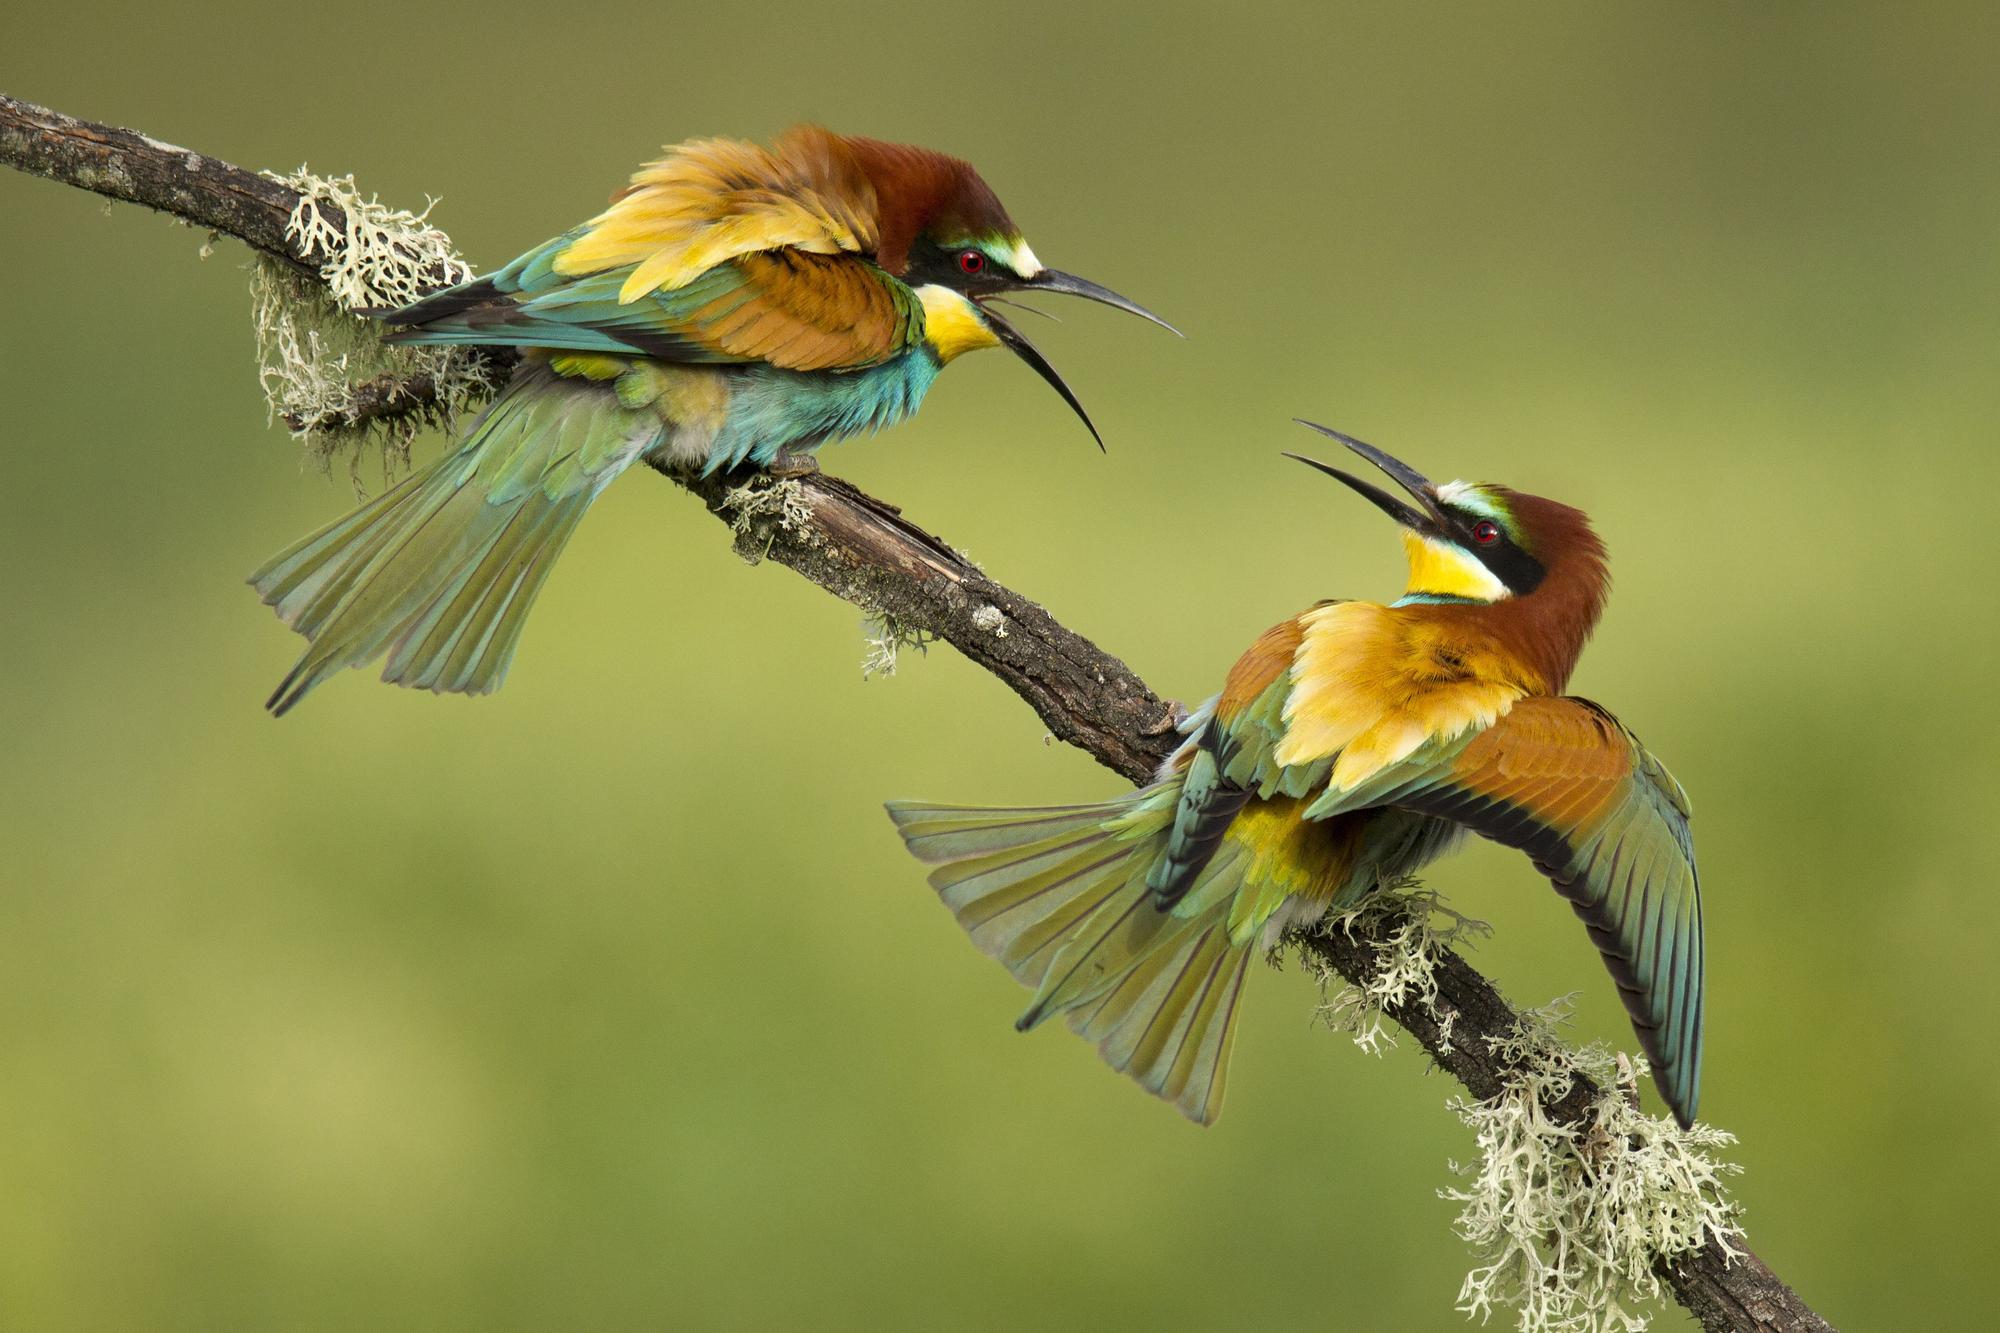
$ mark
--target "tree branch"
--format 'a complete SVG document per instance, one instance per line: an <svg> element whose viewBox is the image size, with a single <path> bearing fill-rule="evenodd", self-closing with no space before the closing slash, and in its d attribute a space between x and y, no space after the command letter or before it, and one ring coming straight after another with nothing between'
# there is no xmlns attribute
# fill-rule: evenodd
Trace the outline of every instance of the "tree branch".
<svg viewBox="0 0 2000 1333"><path fill-rule="evenodd" d="M780 562L836 596L943 639L1007 684L1030 705L1052 732L1134 783L1147 781L1174 745L1173 710L1126 665L1060 624L1041 606L989 578L894 508L829 475L815 474L789 481L669 475L732 527L740 554ZM312 277L330 256L301 251L286 231L297 193L277 181L128 130L86 122L0 94L0 162L26 172L149 208L238 239ZM1494 1048L1521 1021L1493 984L1456 953L1447 952L1438 966L1436 1003L1392 1005L1385 1011L1478 1100L1498 1095L1513 1068ZM1732 1261L1714 1241L1657 1269L1661 1279L1711 1333L1830 1333L1831 1327L1746 1248ZM1378 968L1382 925L1301 939L1300 943L1354 985L1365 985ZM386 419L424 410L435 402L435 388L422 378L402 382L375 380L355 388L361 419ZM1603 1090L1581 1078L1548 1114L1559 1125L1582 1126Z"/></svg>

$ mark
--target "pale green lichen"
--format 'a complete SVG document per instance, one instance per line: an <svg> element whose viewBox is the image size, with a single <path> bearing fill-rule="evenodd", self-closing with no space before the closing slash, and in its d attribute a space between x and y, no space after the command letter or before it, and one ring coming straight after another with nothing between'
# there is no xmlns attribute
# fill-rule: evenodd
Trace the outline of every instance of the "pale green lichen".
<svg viewBox="0 0 2000 1333"><path fill-rule="evenodd" d="M753 567L765 557L777 531L801 534L811 541L814 511L803 484L796 479L755 476L724 492L716 507L727 515L737 551ZM750 540L759 519L774 519L775 528L761 550Z"/></svg>
<svg viewBox="0 0 2000 1333"><path fill-rule="evenodd" d="M1476 1257L1457 1297L1457 1308L1484 1321L1498 1308L1512 1309L1520 1333L1635 1333L1649 1326L1648 1308L1662 1293L1653 1263L1700 1248L1711 1238L1733 1256L1738 1211L1721 1182L1741 1169L1715 1157L1734 1137L1700 1123L1688 1130L1639 1110L1638 1086L1646 1065L1598 1044L1573 1048L1558 1034L1572 1006L1567 997L1522 1014L1515 1031L1488 1044L1505 1071L1503 1091L1487 1100L1454 1099L1449 1106L1475 1134L1480 1158L1469 1165L1450 1164L1468 1183L1440 1195L1463 1206L1454 1226ZM1454 912L1433 892L1408 881L1379 890L1353 911L1330 917L1318 929L1368 939L1376 965L1366 986L1351 986L1310 950L1304 955L1323 986L1319 1018L1373 1054L1395 1045L1385 1009L1416 1007L1437 1020L1449 1051L1452 1012L1438 1010L1437 968L1446 949L1461 938L1490 934L1490 926ZM1557 1124L1547 1110L1572 1092L1581 1077L1603 1090L1579 1123Z"/></svg>
<svg viewBox="0 0 2000 1333"><path fill-rule="evenodd" d="M1452 910L1437 892L1409 879L1382 886L1350 911L1329 916L1319 927L1320 934L1342 933L1352 940L1360 930L1369 941L1377 963L1366 986L1353 986L1313 953L1304 955L1321 986L1322 1002L1316 1014L1326 1025L1349 1036L1362 1050L1378 1055L1398 1044L1385 1012L1388 1008L1414 1004L1431 1011L1437 999L1436 969L1444 954L1461 940L1491 935L1490 924ZM1453 1013L1438 1015L1444 1050L1449 1051Z"/></svg>
<svg viewBox="0 0 2000 1333"><path fill-rule="evenodd" d="M427 214L391 208L359 193L352 177L322 178L302 168L289 175L266 174L298 191L299 198L287 222L287 235L302 252L324 256L317 284L268 256L256 256L251 278L253 323L258 347L259 376L273 420L282 420L322 463L341 451L355 454L370 437L380 443L391 462L405 458L409 442L423 425L451 426L464 409L489 395L495 387L482 359L465 348L395 347L380 342L380 326L358 313L406 305L443 282L460 282L473 274L444 233L427 224ZM355 387L385 375L405 381L427 375L436 389L434 401L423 411L385 419L360 417L353 408Z"/></svg>
<svg viewBox="0 0 2000 1333"><path fill-rule="evenodd" d="M864 681L876 675L891 677L897 673L902 649L913 649L921 655L927 651L928 645L938 639L936 635L922 628L906 624L885 611L875 610L863 618L862 627L865 648L861 666Z"/></svg>
<svg viewBox="0 0 2000 1333"><path fill-rule="evenodd" d="M1439 1193L1463 1206L1454 1227L1479 1260L1459 1292L1458 1309L1485 1320L1497 1306L1512 1307L1520 1333L1634 1333L1649 1326L1648 1306L1662 1294L1653 1263L1699 1248L1711 1238L1733 1257L1739 1210L1724 1190L1722 1178L1741 1169L1711 1155L1734 1141L1733 1135L1698 1123L1690 1130L1639 1110L1637 1084L1646 1073L1644 1062L1612 1055L1601 1043L1572 1048L1557 1033L1571 1011L1568 997L1523 1014L1514 1034L1491 1043L1510 1071L1505 1090L1486 1101L1455 1100L1451 1107L1478 1138L1479 1162L1453 1168L1470 1183ZM1578 1076L1590 1077L1603 1091L1581 1124L1556 1124L1545 1109L1570 1093Z"/></svg>

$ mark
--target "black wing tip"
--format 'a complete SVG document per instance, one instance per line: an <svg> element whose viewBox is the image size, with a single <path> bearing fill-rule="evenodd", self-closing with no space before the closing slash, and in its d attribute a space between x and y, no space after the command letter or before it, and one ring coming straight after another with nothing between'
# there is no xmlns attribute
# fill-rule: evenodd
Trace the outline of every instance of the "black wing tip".
<svg viewBox="0 0 2000 1333"><path fill-rule="evenodd" d="M491 278L471 278L455 286L447 286L427 296L420 296L405 306L378 306L355 312L396 328L413 328L465 312L507 297Z"/></svg>
<svg viewBox="0 0 2000 1333"><path fill-rule="evenodd" d="M1699 1054L1694 1057L1695 1062L1690 1073L1681 1061L1669 1061L1655 1049L1657 1042L1653 1039L1658 1030L1640 1030L1641 1046L1647 1056L1655 1089L1677 1125L1684 1131L1691 1130L1697 1121L1700 1101L1700 1087Z"/></svg>
<svg viewBox="0 0 2000 1333"><path fill-rule="evenodd" d="M280 682L264 703L264 708L275 718L282 718L293 709L318 682L318 677L307 671L307 659L302 659Z"/></svg>

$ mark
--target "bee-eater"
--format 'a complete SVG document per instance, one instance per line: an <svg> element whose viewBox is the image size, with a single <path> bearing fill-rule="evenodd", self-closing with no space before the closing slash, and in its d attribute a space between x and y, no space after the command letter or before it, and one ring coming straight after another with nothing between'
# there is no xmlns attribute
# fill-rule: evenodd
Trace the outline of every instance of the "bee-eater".
<svg viewBox="0 0 2000 1333"><path fill-rule="evenodd" d="M1367 497L1399 523L1410 566L1407 590L1396 602L1325 601L1267 631L1233 666L1220 693L1188 717L1183 742L1150 787L1098 804L1001 810L894 802L888 810L913 854L936 867L929 879L976 944L1036 992L1019 1029L1059 1014L1111 1064L1203 1124L1221 1105L1240 991L1251 956L1446 853L1468 829L1526 853L1583 920L1618 987L1661 1094L1683 1127L1697 1114L1702 1035L1703 941L1687 799L1671 776L1607 710L1562 692L1608 595L1606 552L1580 510L1494 484L1434 484L1384 451L1317 426L1407 489L1414 506L1345 471L1300 458Z"/></svg>
<svg viewBox="0 0 2000 1333"><path fill-rule="evenodd" d="M440 461L273 558L249 580L266 602L311 644L266 704L280 716L331 673L387 655L385 681L440 692L489 693L501 684L532 601L586 509L602 489L638 460L705 473L744 466L800 466L821 444L895 424L916 411L941 368L968 351L1005 345L1037 371L1097 435L1077 398L1040 353L986 303L1007 292L1066 292L1165 323L1109 289L1042 265L994 193L969 163L937 152L801 126L765 147L725 138L688 141L640 170L601 215L491 273L383 315L395 343L503 346L521 349L522 363L507 386Z"/></svg>

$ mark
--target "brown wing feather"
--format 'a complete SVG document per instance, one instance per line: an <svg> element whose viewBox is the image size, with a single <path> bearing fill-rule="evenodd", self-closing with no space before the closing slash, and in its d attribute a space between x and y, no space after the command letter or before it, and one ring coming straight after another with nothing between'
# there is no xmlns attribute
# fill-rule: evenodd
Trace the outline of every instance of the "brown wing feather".
<svg viewBox="0 0 2000 1333"><path fill-rule="evenodd" d="M1544 795L1595 798L1594 811L1611 798L1614 784L1629 779L1634 769L1633 744L1616 720L1592 704L1572 698L1530 698L1519 701L1506 717L1477 736L1461 751L1452 768L1459 780L1487 795L1502 799L1524 798L1539 786L1553 783L1556 789Z"/></svg>
<svg viewBox="0 0 2000 1333"><path fill-rule="evenodd" d="M1304 632L1300 617L1292 617L1266 630L1231 668L1217 703L1216 715L1226 725L1246 706L1255 700L1292 665Z"/></svg>
<svg viewBox="0 0 2000 1333"><path fill-rule="evenodd" d="M1617 985L1664 1096L1684 1124L1691 1122L1698 1108L1703 1016L1703 950L1700 899L1685 795L1666 771L1613 716L1584 699L1537 697L1519 701L1508 715L1464 746L1446 770L1413 782L1388 799L1394 805L1454 820L1492 839L1527 852L1584 921Z"/></svg>
<svg viewBox="0 0 2000 1333"><path fill-rule="evenodd" d="M863 367L880 363L908 349L919 336L915 305L898 290L901 285L861 258L846 255L826 256L790 249L743 256L733 261L745 278L744 285L695 312L688 322L688 334L702 344L733 356L762 360L785 369L808 370Z"/></svg>

